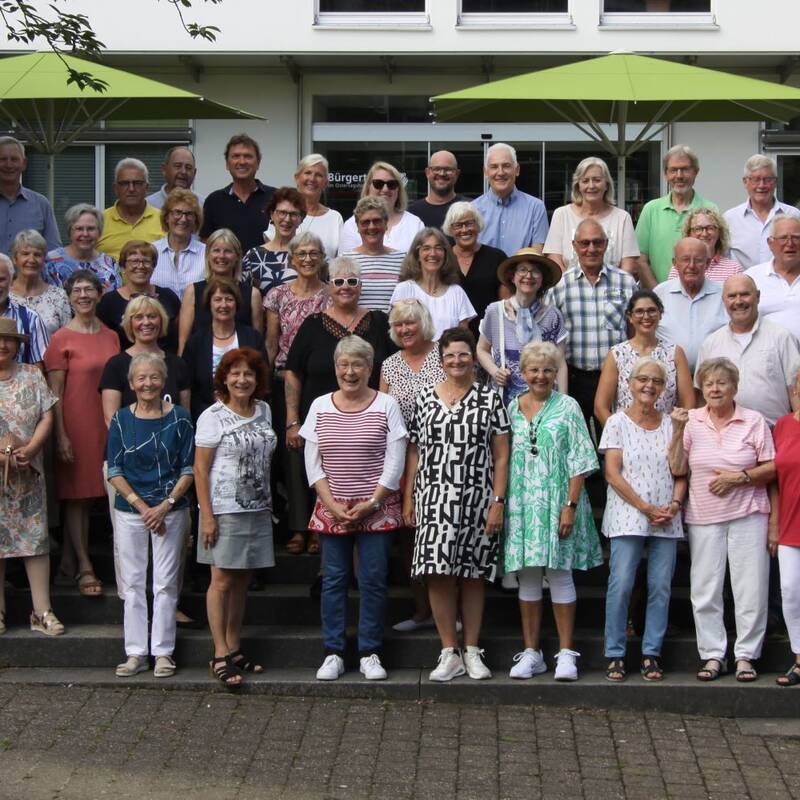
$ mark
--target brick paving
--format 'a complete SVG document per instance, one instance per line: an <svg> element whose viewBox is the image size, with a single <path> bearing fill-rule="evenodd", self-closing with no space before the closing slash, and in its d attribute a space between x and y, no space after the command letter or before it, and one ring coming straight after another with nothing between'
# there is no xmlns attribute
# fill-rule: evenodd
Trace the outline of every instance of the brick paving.
<svg viewBox="0 0 800 800"><path fill-rule="evenodd" d="M413 798L502 800L579 799L777 800L800 797L800 739L743 735L734 719L668 714L521 706L482 706L310 698L292 698L172 691L13 686L0 686L0 799L5 800L224 800L409 800Z"/></svg>

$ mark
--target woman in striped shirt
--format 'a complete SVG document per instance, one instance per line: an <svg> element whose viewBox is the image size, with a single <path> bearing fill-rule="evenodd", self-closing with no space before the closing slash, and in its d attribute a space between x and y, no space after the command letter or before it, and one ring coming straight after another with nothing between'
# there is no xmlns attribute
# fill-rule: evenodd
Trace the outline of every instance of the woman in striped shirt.
<svg viewBox="0 0 800 800"><path fill-rule="evenodd" d="M323 573L321 611L325 658L316 676L321 680L336 680L344 671L344 654L346 639L347 593L351 578L354 545L358 551L358 579L360 594L358 633L360 670L369 681L388 677L380 661L385 617L387 564L392 540L390 533L403 525L398 488L404 465L407 435L399 405L393 397L369 388L368 379L373 368L374 350L369 343L353 334L342 339L333 353L339 390L316 398L299 433L305 441L305 461L309 484L318 496L308 528L321 534Z"/></svg>

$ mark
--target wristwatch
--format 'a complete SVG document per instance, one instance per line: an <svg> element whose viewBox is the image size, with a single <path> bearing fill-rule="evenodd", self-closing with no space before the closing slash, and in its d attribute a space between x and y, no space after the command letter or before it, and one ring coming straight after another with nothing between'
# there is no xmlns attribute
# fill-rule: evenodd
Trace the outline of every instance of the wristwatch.
<svg viewBox="0 0 800 800"><path fill-rule="evenodd" d="M504 496L494 496L493 498L493 502L505 505L506 499Z"/></svg>
<svg viewBox="0 0 800 800"><path fill-rule="evenodd" d="M747 471L748 470L742 470L742 476L743 474L745 481L743 482L747 483L751 483L752 479L750 475Z"/></svg>
<svg viewBox="0 0 800 800"><path fill-rule="evenodd" d="M174 507L176 502L176 500L173 496L169 495L166 499L170 506Z"/></svg>
<svg viewBox="0 0 800 800"><path fill-rule="evenodd" d="M576 509L578 504L577 502L571 501L569 500L564 504L566 508Z"/></svg>
<svg viewBox="0 0 800 800"><path fill-rule="evenodd" d="M372 496L371 501L370 501L375 512L379 511L382 507L382 503L378 500Z"/></svg>

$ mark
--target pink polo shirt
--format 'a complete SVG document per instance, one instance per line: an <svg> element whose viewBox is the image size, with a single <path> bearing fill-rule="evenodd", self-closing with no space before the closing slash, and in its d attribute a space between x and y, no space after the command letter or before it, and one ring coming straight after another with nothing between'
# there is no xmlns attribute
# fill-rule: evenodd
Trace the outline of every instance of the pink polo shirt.
<svg viewBox="0 0 800 800"><path fill-rule="evenodd" d="M707 407L689 410L689 419L684 431L684 447L688 456L690 472L689 499L684 518L688 524L706 525L731 521L756 512L769 513L770 505L766 488L746 484L738 485L722 498L712 494L708 488L718 471L740 472L755 467L757 463L774 460L775 450L771 433L764 417L759 413L736 404L733 416L721 431L717 431L710 419Z"/></svg>

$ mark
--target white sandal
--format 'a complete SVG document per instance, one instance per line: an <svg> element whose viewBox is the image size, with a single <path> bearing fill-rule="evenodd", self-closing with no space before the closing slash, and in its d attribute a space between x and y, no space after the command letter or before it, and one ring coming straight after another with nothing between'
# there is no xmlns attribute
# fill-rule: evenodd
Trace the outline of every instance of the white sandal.
<svg viewBox="0 0 800 800"><path fill-rule="evenodd" d="M39 632L49 636L56 636L64 634L65 628L63 624L57 618L52 609L48 609L40 617L32 610L30 620L30 630Z"/></svg>
<svg viewBox="0 0 800 800"><path fill-rule="evenodd" d="M159 678L169 677L173 676L176 670L176 665L174 660L171 656L165 655L160 655L155 658L154 677Z"/></svg>

